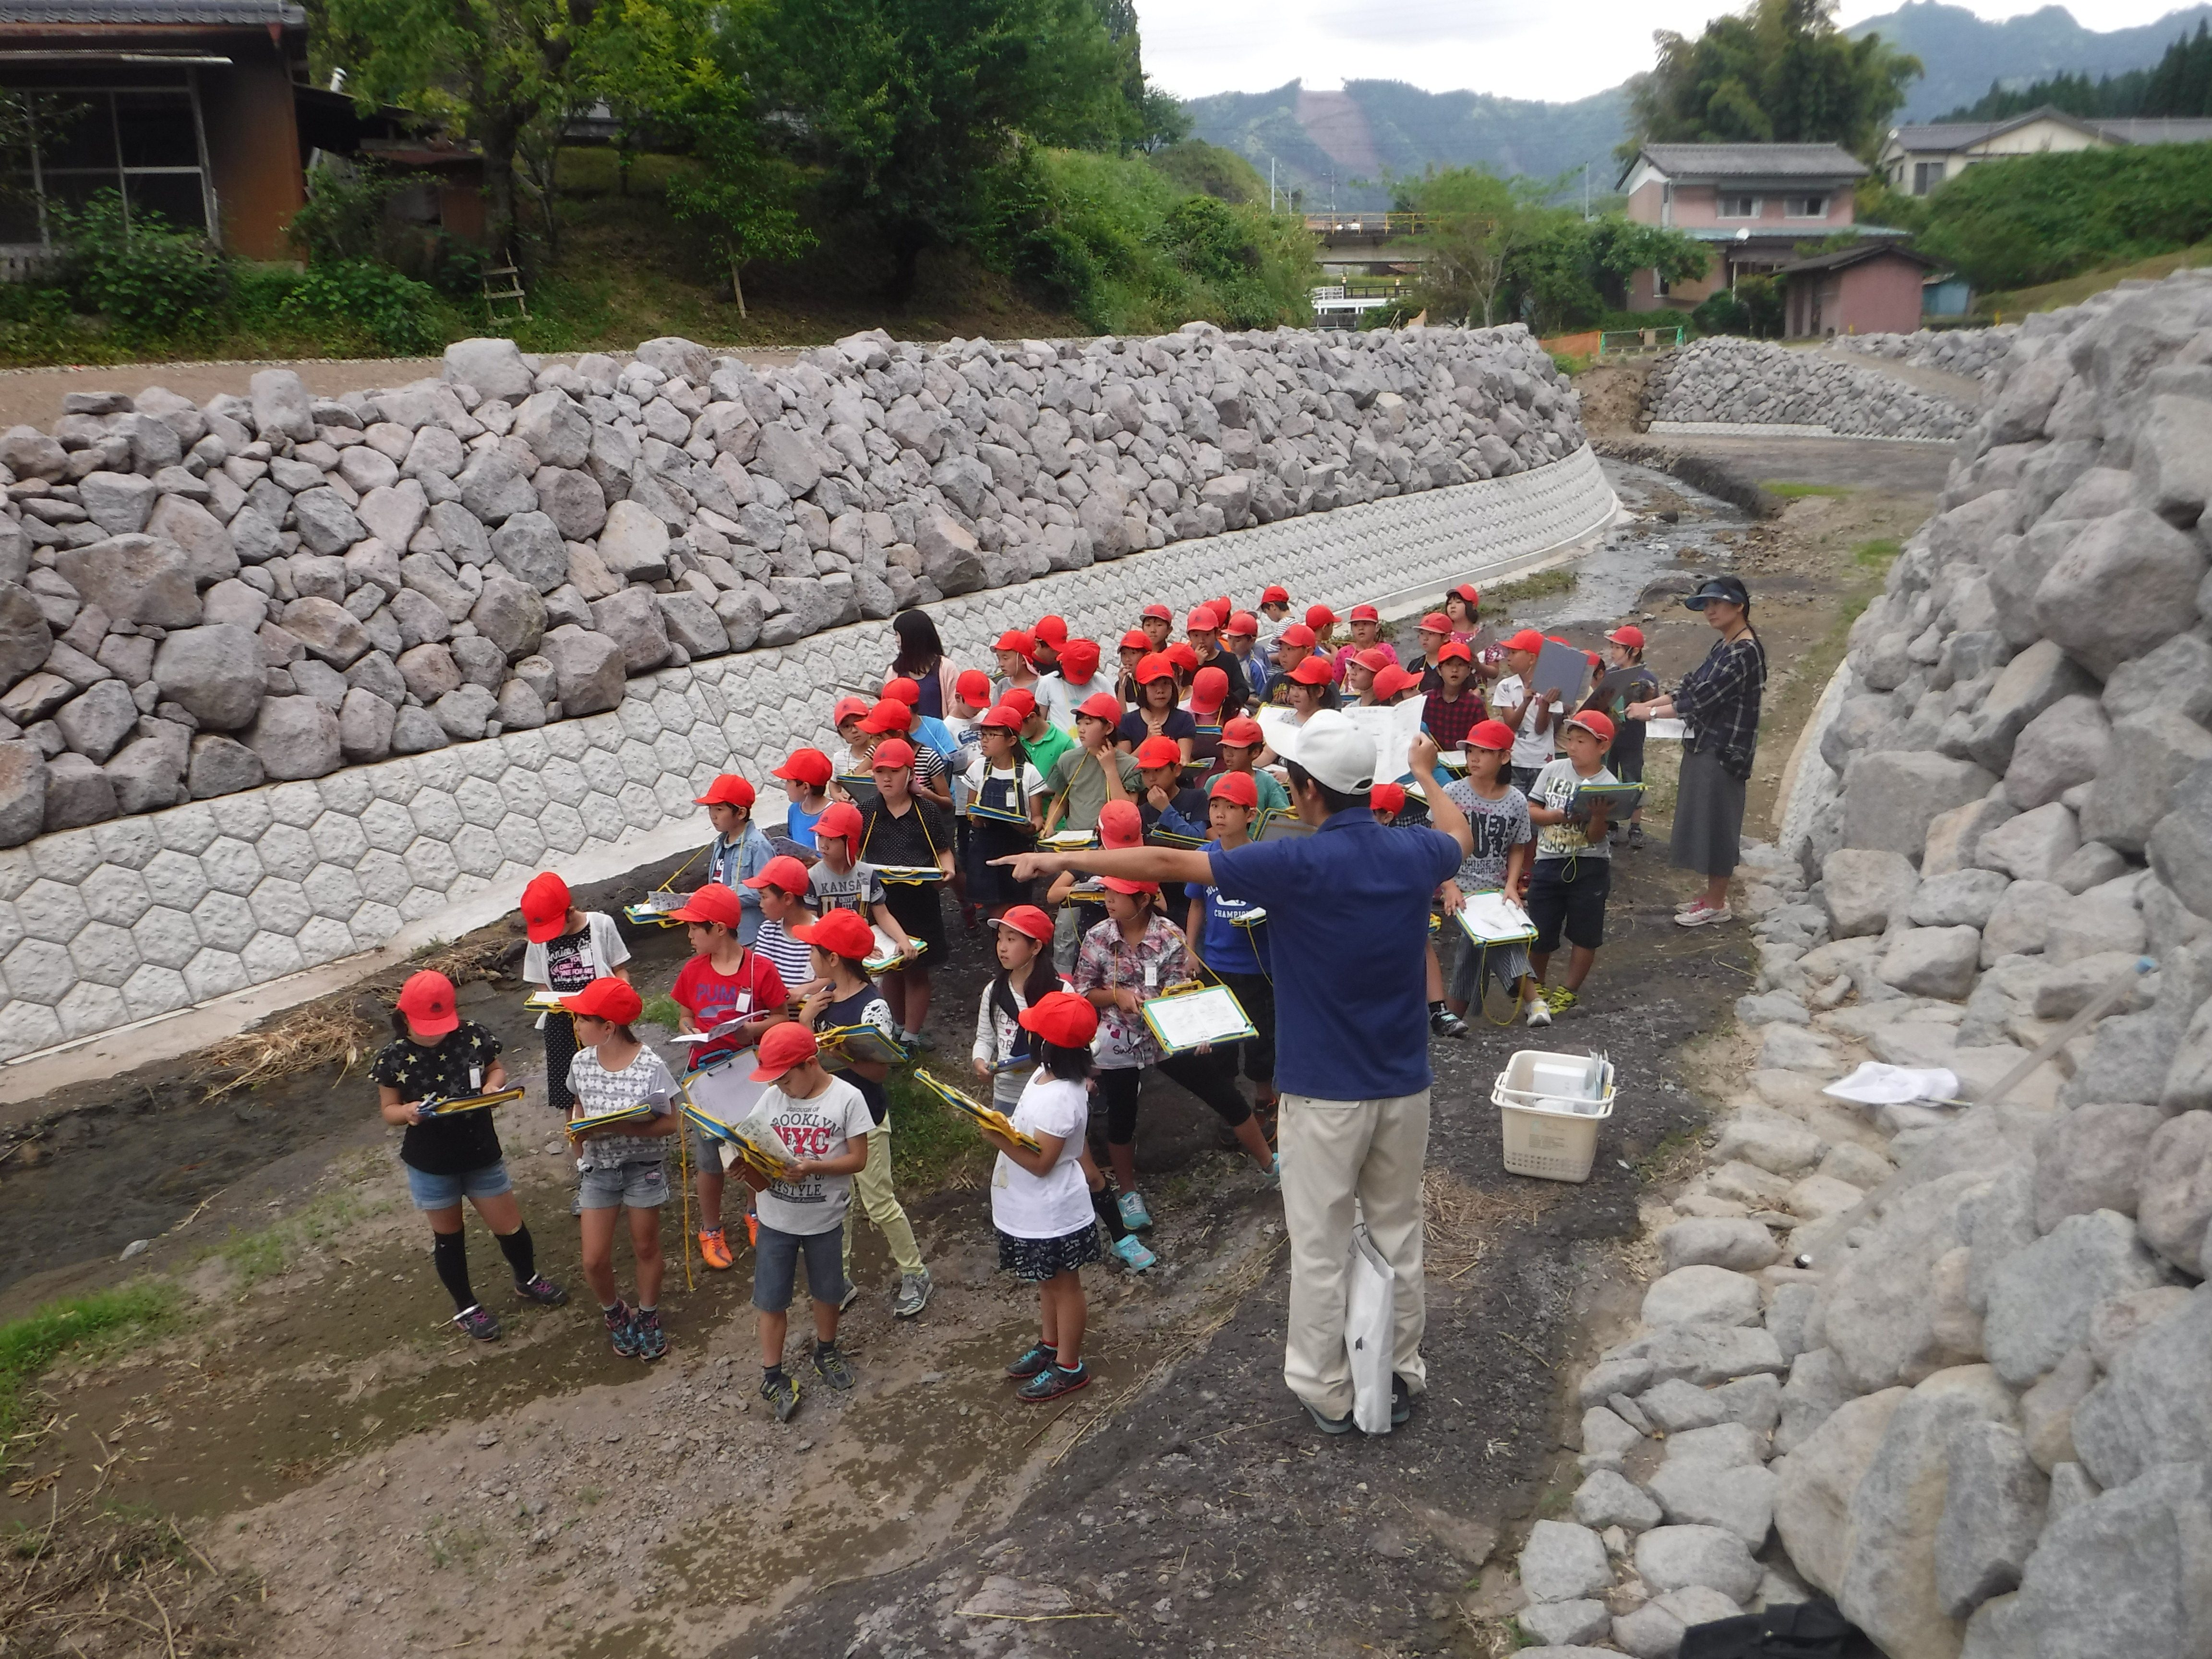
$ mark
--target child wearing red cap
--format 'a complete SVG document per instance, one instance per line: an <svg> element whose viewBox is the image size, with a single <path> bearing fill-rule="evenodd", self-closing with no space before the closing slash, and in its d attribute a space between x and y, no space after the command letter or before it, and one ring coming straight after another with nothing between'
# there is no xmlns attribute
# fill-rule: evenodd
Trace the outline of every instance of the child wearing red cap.
<svg viewBox="0 0 2212 1659"><path fill-rule="evenodd" d="M864 812L857 860L878 866L937 866L948 878L953 872L954 846L950 819L934 803L913 793L910 788L911 750L902 741L889 739L878 750L872 775L878 795L875 805ZM925 945L929 955L912 957L884 975L883 988L896 1024L897 1039L909 1048L934 1046L924 1033L931 997L931 963L943 958L947 943L938 882L887 884L884 900L905 936Z"/></svg>
<svg viewBox="0 0 2212 1659"><path fill-rule="evenodd" d="M525 889L520 905L527 939L523 964L524 981L562 996L575 993L604 976L629 980L623 965L631 955L613 918L603 913L574 908L568 885L557 874L547 871L532 878ZM566 1079L577 1043L573 1021L548 1013L538 1017L545 1049L548 1105L567 1116L574 1114Z"/></svg>
<svg viewBox="0 0 2212 1659"><path fill-rule="evenodd" d="M1020 717L1001 706L987 712L976 721L981 751L964 781L971 803L966 892L969 902L994 918L1010 906L1029 901L1029 884L1014 880L1010 869L993 865L992 860L1033 850L1043 823L1048 799L1044 781L1019 748Z"/></svg>
<svg viewBox="0 0 2212 1659"><path fill-rule="evenodd" d="M1260 622L1250 611L1235 612L1221 629L1220 640L1224 653L1234 662L1244 684L1244 696L1231 712L1244 712L1265 698L1268 672L1269 652L1259 647Z"/></svg>
<svg viewBox="0 0 2212 1659"><path fill-rule="evenodd" d="M1316 604L1309 607L1304 616L1304 624L1314 635L1313 644L1316 649L1325 655L1333 655L1340 645L1334 637L1334 629L1340 619L1329 606L1321 604Z"/></svg>
<svg viewBox="0 0 2212 1659"><path fill-rule="evenodd" d="M1212 884L1186 884L1188 911L1185 937L1195 958L1236 995L1258 1035L1238 1044L1243 1075L1255 1085L1254 1107L1265 1129L1272 1127L1278 1103L1274 1079L1275 1007L1264 908L1224 897ZM1240 771L1218 774L1210 781L1206 804L1210 836L1202 850L1209 852L1248 845L1249 827L1261 809L1254 775Z"/></svg>
<svg viewBox="0 0 2212 1659"><path fill-rule="evenodd" d="M988 1127L982 1133L1000 1152L991 1182L991 1203L1001 1268L1039 1287L1042 1339L1006 1367L1006 1375L1019 1381L1016 1396L1028 1403L1047 1402L1086 1386L1091 1377L1080 1358L1086 1315L1079 1269L1103 1259L1081 1158L1089 1122L1088 1076L1098 1016L1084 998L1054 990L1021 1012L1020 1025L1036 1038L1037 1063L1011 1116L1012 1127L1035 1144L1035 1149Z"/></svg>
<svg viewBox="0 0 2212 1659"><path fill-rule="evenodd" d="M771 775L781 782L788 802L784 830L784 837L810 849L815 845L814 824L831 803L827 790L833 772L829 757L817 748L797 748Z"/></svg>
<svg viewBox="0 0 2212 1659"><path fill-rule="evenodd" d="M1349 617L1350 641L1334 652L1334 665L1340 683L1346 678L1351 664L1369 652L1380 652L1389 665L1397 665L1400 659L1395 647L1381 639L1379 611L1375 606L1364 604L1353 606ZM1382 664L1372 664L1377 670Z"/></svg>
<svg viewBox="0 0 2212 1659"><path fill-rule="evenodd" d="M1277 682L1276 691L1282 705L1289 710L1300 726L1321 710L1336 708L1340 702L1328 661L1316 653L1309 653Z"/></svg>
<svg viewBox="0 0 2212 1659"><path fill-rule="evenodd" d="M757 896L743 886L746 878L757 873L775 854L772 843L751 818L757 794L750 781L738 775L720 775L696 803L706 805L715 837L708 848L707 884L720 884L739 896L742 915L738 931L740 943L750 943L761 919Z"/></svg>
<svg viewBox="0 0 2212 1659"><path fill-rule="evenodd" d="M1462 746L1472 727L1488 717L1482 697L1472 684L1474 668L1472 653L1464 643L1447 639L1439 646L1434 670L1437 684L1426 693L1422 724L1445 753Z"/></svg>
<svg viewBox="0 0 2212 1659"><path fill-rule="evenodd" d="M1264 1176L1275 1179L1274 1157L1234 1080L1228 1056L1215 1051L1167 1054L1142 1018L1141 1003L1199 975L1182 933L1152 907L1158 884L1110 876L1103 879L1107 917L1083 937L1073 976L1075 986L1100 1012L1100 1036L1097 1048L1098 1091L1106 1109L1106 1139L1124 1224L1133 1231L1150 1228L1152 1220L1136 1185L1133 1144L1143 1072L1154 1067L1178 1083L1218 1113Z"/></svg>
<svg viewBox="0 0 2212 1659"><path fill-rule="evenodd" d="M1290 623L1280 629L1272 647L1273 670L1269 676L1271 701L1279 705L1285 703L1285 684L1300 665L1313 654L1318 640L1313 630L1301 623Z"/></svg>
<svg viewBox="0 0 2212 1659"><path fill-rule="evenodd" d="M1339 657L1338 672L1346 690L1351 694L1356 707L1378 707L1382 700L1376 692L1376 678L1383 669L1395 667L1395 659L1389 658L1380 647L1372 648Z"/></svg>
<svg viewBox="0 0 2212 1659"><path fill-rule="evenodd" d="M649 1103L653 1113L647 1120L568 1130L580 1173L581 1270L599 1304L610 1343L619 1355L652 1361L664 1356L667 1344L657 1307L664 1267L659 1242L660 1208L668 1197L665 1142L681 1123L674 1104L679 1086L661 1058L636 1037L631 1025L642 1012L641 998L626 981L608 976L562 1000L574 1022L578 1046L566 1080L578 1104L571 1121L605 1117ZM627 1209L637 1279L637 1306L634 1312L620 1297L611 1262L617 1211Z"/></svg>
<svg viewBox="0 0 2212 1659"><path fill-rule="evenodd" d="M1201 666L1194 676L1188 694L1182 702L1179 708L1192 717L1194 727L1192 752L1193 761L1210 766L1218 756L1221 726L1225 717L1241 708L1241 703L1231 703L1230 678L1218 662Z"/></svg>
<svg viewBox="0 0 2212 1659"><path fill-rule="evenodd" d="M1102 693L1095 694L1076 710L1075 746L1063 752L1043 779L1048 804L1041 830L1048 836L1060 828L1095 830L1101 811L1109 800L1133 799L1141 786L1134 757L1115 742L1123 713L1117 700Z"/></svg>
<svg viewBox="0 0 2212 1659"><path fill-rule="evenodd" d="M1556 694L1537 694L1528 681L1545 641L1534 629L1522 629L1504 642L1505 675L1499 678L1491 693L1492 714L1516 734L1511 758L1510 782L1525 794L1533 787L1538 772L1553 760L1554 751L1553 729L1559 711Z"/></svg>
<svg viewBox="0 0 2212 1659"><path fill-rule="evenodd" d="M1644 781L1646 721L1630 717L1629 708L1657 700L1662 689L1644 659L1645 637L1640 629L1630 623L1607 634L1608 667L1584 702L1583 709L1606 713L1614 724L1615 735L1606 760L1607 769L1623 782ZM1639 798L1625 827L1616 821L1608 832L1615 844L1626 844L1630 851L1641 851L1644 844Z"/></svg>
<svg viewBox="0 0 2212 1659"><path fill-rule="evenodd" d="M1419 672L1424 693L1434 691L1439 681L1437 671L1441 647L1452 641L1452 628L1449 618L1439 611L1425 614L1416 625L1416 637L1419 656L1411 665Z"/></svg>
<svg viewBox="0 0 2212 1659"><path fill-rule="evenodd" d="M1607 827L1610 803L1601 799L1583 811L1573 806L1579 789L1618 781L1602 762L1614 734L1608 716L1594 711L1577 714L1566 722L1563 740L1567 754L1543 768L1528 794L1529 817L1537 827L1537 849L1525 907L1539 933L1529 953L1534 977L1542 988L1549 961L1564 935L1571 948L1569 969L1562 986L1542 990L1553 1014L1572 1008L1601 945L1612 870Z"/></svg>
<svg viewBox="0 0 2212 1659"><path fill-rule="evenodd" d="M948 765L944 755L921 740L913 730L914 716L911 708L896 699L884 698L874 704L860 728L872 741L868 767L872 771L885 738L902 738L911 755L909 769L912 789L918 795L949 810L952 803Z"/></svg>
<svg viewBox="0 0 2212 1659"><path fill-rule="evenodd" d="M833 757L834 775L839 778L866 778L869 757L877 738L862 728L874 706L866 698L849 696L840 699L832 710L832 726L843 745L842 751Z"/></svg>
<svg viewBox="0 0 2212 1659"><path fill-rule="evenodd" d="M1154 653L1164 652L1172 635L1174 623L1174 613L1165 604L1155 602L1146 606L1139 618L1138 628L1146 637L1150 651Z"/></svg>
<svg viewBox="0 0 2212 1659"><path fill-rule="evenodd" d="M492 1340L500 1335L499 1322L476 1297L467 1272L462 1206L465 1198L493 1232L514 1275L518 1295L544 1306L565 1302L566 1291L536 1273L532 1237L522 1219L489 1109L438 1115L424 1112L424 1102L496 1091L507 1085L499 1039L483 1026L459 1019L453 983L443 975L425 969L412 975L403 988L392 1020L395 1040L377 1053L368 1074L378 1087L380 1115L388 1125L405 1127L399 1152L412 1200L432 1227L434 1269L455 1303L454 1323L476 1340Z"/></svg>
<svg viewBox="0 0 2212 1659"><path fill-rule="evenodd" d="M1249 703L1252 695L1240 659L1228 648L1222 631L1229 617L1208 606L1192 610L1186 623L1186 643L1194 653L1197 663L1191 683L1194 697L1199 694L1199 679L1210 667L1223 676L1219 700L1212 707L1240 713Z"/></svg>
<svg viewBox="0 0 2212 1659"><path fill-rule="evenodd" d="M1257 647L1262 653L1271 653L1280 632L1293 621L1288 591L1279 585L1271 585L1263 590L1256 607L1258 625L1256 631Z"/></svg>
<svg viewBox="0 0 2212 1659"><path fill-rule="evenodd" d="M1176 743L1182 760L1191 759L1197 726L1192 716L1180 707L1175 668L1164 653L1152 653L1143 659L1133 672L1138 691L1134 707L1123 718L1116 732L1116 745L1131 751L1151 737L1161 737Z"/></svg>
<svg viewBox="0 0 2212 1659"><path fill-rule="evenodd" d="M836 803L817 825L818 861L808 869L810 908L823 915L834 908L849 910L883 929L906 957L912 959L919 951L888 905L886 887L874 865L859 861L854 854L866 824L862 813L849 802Z"/></svg>
<svg viewBox="0 0 2212 1659"><path fill-rule="evenodd" d="M690 1064L695 1069L730 1056L756 1043L765 1028L787 1019L787 990L773 964L740 939L738 896L712 884L696 893L672 918L684 923L694 955L680 970L670 994L679 1011L679 1033L708 1032L732 1019L745 1020L745 1025L693 1048ZM701 1207L696 1238L707 1267L723 1271L734 1264L723 1231L724 1169L717 1149L702 1135L695 1134L696 1190Z"/></svg>
<svg viewBox="0 0 2212 1659"><path fill-rule="evenodd" d="M810 867L791 855L780 855L745 884L757 896L763 918L753 940L753 949L774 965L789 995L803 995L815 980L811 953L794 931L813 919L808 905L811 892Z"/></svg>
<svg viewBox="0 0 2212 1659"><path fill-rule="evenodd" d="M994 678L994 692L1001 701L1006 690L1019 688L1035 692L1039 677L1033 661L1036 644L1032 635L1023 629L1007 629L996 638L993 648L997 672Z"/></svg>
<svg viewBox="0 0 2212 1659"><path fill-rule="evenodd" d="M1066 619L1054 613L1042 617L1028 630L1034 642L1033 662L1041 677L1056 671L1062 650L1069 640L1069 629Z"/></svg>
<svg viewBox="0 0 2212 1659"><path fill-rule="evenodd" d="M1067 730L1073 731L1077 712L1085 702L1098 695L1114 696L1114 678L1101 668L1102 653L1098 642L1086 638L1067 640L1060 652L1055 678L1065 696L1054 697L1055 719L1064 708Z"/></svg>
<svg viewBox="0 0 2212 1659"><path fill-rule="evenodd" d="M1441 896L1448 916L1462 908L1469 894L1498 890L1517 902L1525 895L1534 837L1527 797L1511 787L1506 776L1514 733L1500 721L1486 719L1472 728L1464 742L1467 775L1446 786L1446 795L1467 817L1474 839L1455 877L1443 884ZM1525 947L1517 944L1479 947L1455 926L1457 948L1449 977L1447 1006L1455 1015L1466 1016L1483 1001L1485 975L1497 979L1514 997L1532 1026L1549 1025L1552 1014L1529 969Z"/></svg>
<svg viewBox="0 0 2212 1659"><path fill-rule="evenodd" d="M857 1381L836 1340L841 1310L850 1297L840 1260L854 1178L866 1165L874 1123L860 1091L820 1066L817 1037L805 1024L792 1023L776 1027L761 1042L750 1079L772 1085L759 1098L751 1117L764 1121L785 1149L791 1165L784 1178L769 1182L742 1163L736 1166L755 1194L759 1222L753 1288L763 1362L762 1395L781 1422L788 1419L799 1401L798 1385L783 1370L788 1315L799 1258L805 1258L816 1337L811 1364L824 1382L842 1393Z"/></svg>
<svg viewBox="0 0 2212 1659"><path fill-rule="evenodd" d="M1141 783L1138 803L1146 839L1172 837L1169 844L1195 846L1206 840L1206 796L1198 787L1183 785L1183 755L1173 740L1164 737L1146 738L1133 752Z"/></svg>
<svg viewBox="0 0 2212 1659"><path fill-rule="evenodd" d="M1263 731L1257 720L1241 715L1224 722L1218 746L1218 769L1206 781L1209 788L1212 779L1232 773L1252 777L1260 811L1290 811L1288 797L1280 782L1267 773L1259 769L1259 759L1266 746Z"/></svg>
<svg viewBox="0 0 2212 1659"><path fill-rule="evenodd" d="M1155 653L1150 636L1140 629L1130 629L1122 635L1118 645L1119 668L1115 675L1115 695L1125 705L1136 702L1137 688L1134 674L1135 666L1146 657Z"/></svg>
<svg viewBox="0 0 2212 1659"><path fill-rule="evenodd" d="M811 951L810 978L816 983L801 1006L800 1018L817 1033L866 1026L896 1040L889 1006L865 967L874 949L872 931L850 910L831 910L817 921L799 927L796 934ZM868 1138L867 1161L854 1180L864 1212L882 1232L902 1279L891 1304L894 1317L912 1318L923 1310L934 1287L908 1218L896 1194L891 1172L886 1082L891 1063L848 1056L839 1074L861 1092L875 1127ZM853 1225L844 1229L840 1267L850 1285ZM858 1294L856 1287L848 1292L845 1306Z"/></svg>

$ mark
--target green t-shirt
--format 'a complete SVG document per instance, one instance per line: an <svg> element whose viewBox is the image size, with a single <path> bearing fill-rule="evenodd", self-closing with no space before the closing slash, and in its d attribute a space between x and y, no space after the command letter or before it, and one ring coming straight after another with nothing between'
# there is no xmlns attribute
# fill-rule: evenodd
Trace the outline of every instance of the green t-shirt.
<svg viewBox="0 0 2212 1659"><path fill-rule="evenodd" d="M1033 740L1024 738L1021 746L1040 775L1050 778L1055 763L1066 751L1076 746L1076 739L1071 732L1049 726L1043 736Z"/></svg>
<svg viewBox="0 0 2212 1659"><path fill-rule="evenodd" d="M1065 807L1058 827L1082 830L1095 830L1108 795L1104 774L1088 751L1077 745L1063 752L1046 776L1047 801L1066 795ZM1133 757L1126 751L1114 750L1115 761L1126 795L1133 801L1140 792L1140 772Z"/></svg>

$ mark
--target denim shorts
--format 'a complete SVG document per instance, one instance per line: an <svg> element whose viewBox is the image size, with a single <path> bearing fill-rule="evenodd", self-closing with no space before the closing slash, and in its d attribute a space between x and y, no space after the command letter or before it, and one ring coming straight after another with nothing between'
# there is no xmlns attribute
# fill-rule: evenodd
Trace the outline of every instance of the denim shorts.
<svg viewBox="0 0 2212 1659"><path fill-rule="evenodd" d="M781 1313L787 1310L793 1297L798 1259L805 1255L809 1291L813 1300L835 1307L842 1302L847 1288L842 1262L843 1223L823 1231L805 1235L788 1233L762 1224L755 1249L754 1306L761 1312Z"/></svg>
<svg viewBox="0 0 2212 1659"><path fill-rule="evenodd" d="M446 1209L460 1204L464 1199L479 1200L510 1193L513 1184L502 1160L461 1174L447 1175L429 1174L404 1164L412 1200L418 1210L427 1212Z"/></svg>
<svg viewBox="0 0 2212 1659"><path fill-rule="evenodd" d="M669 1185L665 1161L657 1159L629 1160L580 1172L579 1193L580 1207L585 1210L624 1207L638 1209L658 1207L669 1198Z"/></svg>

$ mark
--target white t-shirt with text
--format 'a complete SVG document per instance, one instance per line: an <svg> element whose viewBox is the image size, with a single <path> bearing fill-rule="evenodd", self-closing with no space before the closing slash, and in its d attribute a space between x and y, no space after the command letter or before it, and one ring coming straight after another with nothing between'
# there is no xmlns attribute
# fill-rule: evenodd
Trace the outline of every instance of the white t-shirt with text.
<svg viewBox="0 0 2212 1659"><path fill-rule="evenodd" d="M853 1085L833 1075L822 1092L805 1099L793 1099L772 1085L757 1104L753 1115L765 1118L794 1158L829 1160L846 1156L851 1139L867 1135L876 1127L865 1099ZM850 1203L853 1176L813 1174L794 1182L775 1182L756 1197L756 1212L762 1224L788 1234L811 1235L830 1231L842 1224Z"/></svg>
<svg viewBox="0 0 2212 1659"><path fill-rule="evenodd" d="M994 1167L991 1191L993 1221L997 1229L1015 1237L1036 1239L1060 1238L1089 1225L1094 1218L1090 1192L1080 1163L1088 1121L1088 1091L1083 1083L1062 1081L1042 1071L1033 1073L1010 1116L1015 1127L1034 1136L1043 1134L1063 1139L1059 1158L1048 1172L1042 1176L1029 1172L1001 1152Z"/></svg>

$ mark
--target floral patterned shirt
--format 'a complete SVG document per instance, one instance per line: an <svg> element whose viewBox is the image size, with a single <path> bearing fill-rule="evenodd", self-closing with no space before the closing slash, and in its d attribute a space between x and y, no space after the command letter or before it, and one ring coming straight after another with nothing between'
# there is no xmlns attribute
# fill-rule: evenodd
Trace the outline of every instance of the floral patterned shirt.
<svg viewBox="0 0 2212 1659"><path fill-rule="evenodd" d="M1083 938L1073 978L1076 991L1085 994L1102 988L1127 986L1137 988L1141 1001L1159 995L1171 984L1199 977L1199 970L1180 932L1156 913L1135 945L1125 939L1119 924L1109 918L1091 927ZM1158 1065L1164 1053L1140 1014L1110 1007L1100 1010L1098 1034L1094 1048L1101 1069L1120 1069Z"/></svg>

